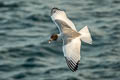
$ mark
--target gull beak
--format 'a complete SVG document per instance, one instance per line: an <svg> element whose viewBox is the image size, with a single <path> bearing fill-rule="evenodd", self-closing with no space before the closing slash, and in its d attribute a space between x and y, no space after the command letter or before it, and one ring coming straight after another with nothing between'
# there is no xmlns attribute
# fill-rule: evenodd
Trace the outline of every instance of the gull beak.
<svg viewBox="0 0 120 80"><path fill-rule="evenodd" d="M49 42L47 43L51 43L52 39L51 39L47 41Z"/></svg>

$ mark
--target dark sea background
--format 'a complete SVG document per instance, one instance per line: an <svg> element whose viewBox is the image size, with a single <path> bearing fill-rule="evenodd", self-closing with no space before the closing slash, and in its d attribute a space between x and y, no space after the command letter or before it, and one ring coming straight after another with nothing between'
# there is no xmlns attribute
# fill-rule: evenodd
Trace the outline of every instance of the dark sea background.
<svg viewBox="0 0 120 80"><path fill-rule="evenodd" d="M0 0L0 80L120 80L120 0ZM53 33L57 33L59 32L56 26L52 21L50 17L50 12L53 7L57 7L63 10L65 10L68 16L73 22L75 24L78 31L82 28L87 25L89 27L93 40L93 44L91 45L84 43L82 43L81 54L81 59L78 70L75 72L71 72L67 66L63 55L62 48L62 42L53 42L50 44L48 44L48 40Z"/></svg>

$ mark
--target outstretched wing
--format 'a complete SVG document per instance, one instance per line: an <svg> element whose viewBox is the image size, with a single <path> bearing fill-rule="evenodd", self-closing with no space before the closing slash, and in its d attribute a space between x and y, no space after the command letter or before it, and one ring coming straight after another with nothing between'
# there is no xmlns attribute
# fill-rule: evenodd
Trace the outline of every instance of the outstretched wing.
<svg viewBox="0 0 120 80"><path fill-rule="evenodd" d="M80 52L81 42L79 38L76 38L74 39L70 42L65 45L63 45L63 50L64 54L67 64L71 71L73 71L73 72L77 70L80 59ZM64 42L64 44L65 44L65 43Z"/></svg>
<svg viewBox="0 0 120 80"><path fill-rule="evenodd" d="M60 31L60 27L56 21L57 20L59 20L65 23L72 29L76 31L75 25L73 24L71 20L67 17L65 12L57 8L53 8L51 11L51 17L52 19L55 23L59 29Z"/></svg>
<svg viewBox="0 0 120 80"><path fill-rule="evenodd" d="M67 30L67 34L68 32L71 33L69 32L74 30L65 22L61 20L57 19L56 18L55 22L58 27L59 27L59 31L63 33L65 33Z"/></svg>

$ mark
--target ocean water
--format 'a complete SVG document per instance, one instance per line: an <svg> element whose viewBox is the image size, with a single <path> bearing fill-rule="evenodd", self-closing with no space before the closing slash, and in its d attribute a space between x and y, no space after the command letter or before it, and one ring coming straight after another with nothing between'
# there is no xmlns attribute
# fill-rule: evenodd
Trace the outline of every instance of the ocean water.
<svg viewBox="0 0 120 80"><path fill-rule="evenodd" d="M0 80L120 80L120 0L0 0ZM56 26L52 21L50 17L50 12L53 7L57 7L61 9L65 10L70 19L74 22L78 31L82 28L87 25L89 27L93 40L93 44L91 45L84 43L82 43L81 54L81 59L78 70L75 72L71 72L67 66L63 55L62 48L62 42L53 42L52 44L48 44L48 40L52 33L58 33L58 30Z"/></svg>

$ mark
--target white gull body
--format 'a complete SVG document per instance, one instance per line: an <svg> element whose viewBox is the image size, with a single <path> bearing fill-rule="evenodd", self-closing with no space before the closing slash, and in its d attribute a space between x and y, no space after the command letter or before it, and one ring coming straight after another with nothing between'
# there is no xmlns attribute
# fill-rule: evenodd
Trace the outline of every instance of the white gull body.
<svg viewBox="0 0 120 80"><path fill-rule="evenodd" d="M72 22L67 16L65 12L64 11L57 8L53 8L51 11L51 17L53 21L57 26L60 32L59 37L61 37L63 41L63 50L64 54L67 64L71 71L73 71L73 72L77 70L79 62L80 62L80 57L82 56L80 56L81 40L87 43L92 44L92 39L87 26L86 26L78 32L77 31L74 24Z"/></svg>

